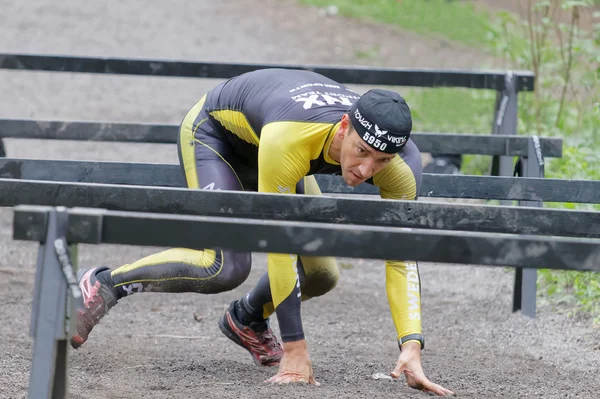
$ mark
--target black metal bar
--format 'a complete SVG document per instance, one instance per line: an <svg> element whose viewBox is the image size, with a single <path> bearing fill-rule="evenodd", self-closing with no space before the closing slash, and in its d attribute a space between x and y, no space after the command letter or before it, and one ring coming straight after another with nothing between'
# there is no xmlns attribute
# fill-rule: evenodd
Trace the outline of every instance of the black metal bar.
<svg viewBox="0 0 600 399"><path fill-rule="evenodd" d="M528 137L524 136L512 136L468 134L434 133L424 132L416 132L410 135L412 139L422 152L453 154L507 155L526 155ZM562 157L562 139L554 138L545 138L541 140L542 152L545 157Z"/></svg>
<svg viewBox="0 0 600 399"><path fill-rule="evenodd" d="M196 78L230 78L246 72L267 68L301 69L317 72L345 84L388 85L430 87L463 87L468 88L502 90L504 86L503 71L478 71L449 69L445 70L423 69L379 68L375 67L311 65L198 62L174 60L144 59L128 59L113 57L92 57L34 54L0 53L0 68L6 69L85 73L183 77ZM533 91L535 76L529 71L515 72L518 91Z"/></svg>
<svg viewBox="0 0 600 399"><path fill-rule="evenodd" d="M465 198L507 200L535 200L549 202L600 203L600 181L588 180L571 180L536 178L424 174L420 197ZM0 160L0 178L69 182L74 182L165 187L186 187L180 165L168 164L106 162L7 158ZM323 193L346 194L364 194L379 195L379 189L375 186L366 183L355 187L348 186L341 177L330 175L316 175L317 181Z"/></svg>
<svg viewBox="0 0 600 399"><path fill-rule="evenodd" d="M171 124L125 123L114 122L64 121L17 119L6 119L0 119L0 137L13 138L100 141L157 143L172 144L177 142L179 125ZM521 156L527 155L527 137L519 136L484 135L480 134L461 134L422 132L415 132L410 136L422 152L458 154L508 155ZM543 155L547 157L562 157L562 138L544 138L541 142Z"/></svg>
<svg viewBox="0 0 600 399"><path fill-rule="evenodd" d="M505 77L505 85L504 90L497 93L497 97L492 130L492 135L513 136L517 134L518 108L518 96L514 73L508 72ZM492 162L492 175L503 176L511 176L513 172L514 157L508 156L513 154L493 154L503 156L494 156ZM501 205L510 205L510 202L502 201Z"/></svg>
<svg viewBox="0 0 600 399"><path fill-rule="evenodd" d="M515 300L513 306L513 310L521 310L524 315L534 318L536 314L537 271L537 268L526 268L521 270L521 275L514 280L519 280L520 284L515 291ZM544 160L539 149L539 139L535 136L530 139L528 156L522 160L523 164L523 175L527 177L540 178L544 178ZM544 204L540 201L520 201L519 205L530 207L537 207L541 208ZM521 291L519 295L516 294L517 289ZM516 299L520 299L520 303L516 303Z"/></svg>
<svg viewBox="0 0 600 399"><path fill-rule="evenodd" d="M165 143L170 144L177 143L177 138L179 126L174 124L160 124L112 122L72 121L17 119L0 119L0 137L28 139L48 139L67 140L133 142L158 143Z"/></svg>
<svg viewBox="0 0 600 399"><path fill-rule="evenodd" d="M46 250L44 242L40 242L37 258L32 304L32 308L30 320L29 336L34 339L37 331L37 321L39 317L40 292L41 292L42 277L44 269L44 261ZM41 217L45 220L37 221L28 220L29 223L47 225L47 214L42 214L35 217Z"/></svg>
<svg viewBox="0 0 600 399"><path fill-rule="evenodd" d="M48 209L42 214L33 215L20 221L27 224L44 223L43 232L35 240L44 243L40 248L40 254L36 279L36 289L32 316L35 321L32 325L31 333L34 339L34 346L28 398L37 398L59 399L66 398L67 388L67 369L68 363L65 324L67 313L67 283L62 272L61 265L55 251L54 242L66 236L68 231L68 212L64 210Z"/></svg>
<svg viewBox="0 0 600 399"><path fill-rule="evenodd" d="M185 187L185 180L180 166L175 164L138 163L56 160L8 158L0 159L0 178L4 178L28 180L33 180L111 184L134 185L166 187Z"/></svg>
<svg viewBox="0 0 600 399"><path fill-rule="evenodd" d="M67 371L68 367L68 344L66 340L59 340L57 343L54 383L51 399L58 399L67 398L68 390L68 375Z"/></svg>
<svg viewBox="0 0 600 399"><path fill-rule="evenodd" d="M523 293L523 268L517 267L514 272L514 277L513 300L513 312L516 312L522 309Z"/></svg>
<svg viewBox="0 0 600 399"><path fill-rule="evenodd" d="M0 179L0 206L31 205L44 205L97 208L115 210L213 216L227 215L231 217L319 222L335 224L355 224L469 231L533 234L579 237L600 237L600 212L467 204L445 203L430 203L423 201L403 201L357 198L257 193L253 192L198 190L137 186L103 185L87 183L64 183Z"/></svg>
<svg viewBox="0 0 600 399"><path fill-rule="evenodd" d="M407 259L432 262L520 267L532 265L538 267L587 271L600 271L600 240L564 237L528 236L433 230L307 222L180 215L74 209L69 211L71 228L68 235L69 242L96 243L97 236L88 241L87 229L95 223L102 224L101 243L114 244L169 247L176 246L196 249L217 248L241 251L289 253L313 256L339 256L355 258L390 259ZM35 232L43 231L44 226L35 226L27 221L24 226L16 227L32 214L44 212L47 207L15 207L14 240L34 240L39 239ZM21 234L27 230L31 234Z"/></svg>
<svg viewBox="0 0 600 399"><path fill-rule="evenodd" d="M494 117L492 128L492 134L503 135L516 135L517 131L518 109L518 97L513 75L510 72L505 75L505 85L504 90L497 92ZM529 297L531 281L531 277L530 273L524 274L524 270L518 267L515 271L515 285L513 295L513 311L520 310L525 300L529 304L527 314L534 318L535 312L531 316L531 298ZM513 166L514 158L509 156L501 156L495 155L492 160L491 175L498 176L511 176L513 173ZM511 201L501 200L500 205L507 206L511 205ZM533 297L533 308L535 309L535 296ZM523 292L526 288L527 292Z"/></svg>

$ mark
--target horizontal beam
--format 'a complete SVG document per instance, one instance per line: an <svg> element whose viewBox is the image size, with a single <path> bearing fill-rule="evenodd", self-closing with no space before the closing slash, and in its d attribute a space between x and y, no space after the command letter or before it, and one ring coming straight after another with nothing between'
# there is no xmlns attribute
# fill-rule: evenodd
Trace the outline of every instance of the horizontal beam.
<svg viewBox="0 0 600 399"><path fill-rule="evenodd" d="M537 178L430 174L424 174L420 197L462 198L556 202L591 203L600 204L600 181L586 180L569 180ZM132 185L166 187L186 187L180 166L171 164L134 163L22 159L0 158L0 177L14 179ZM323 193L348 194L379 194L379 189L375 186L366 183L355 187L348 186L340 176L324 175L315 175Z"/></svg>
<svg viewBox="0 0 600 399"><path fill-rule="evenodd" d="M161 188L141 186L103 185L84 183L65 183L0 179L0 206L33 205L97 208L120 211L131 211L212 216L228 216L242 218L267 219L420 228L454 230L600 238L600 212L576 211L571 210L447 203L430 203L418 201L406 201L283 194L273 194L237 191L192 190L181 188Z"/></svg>
<svg viewBox="0 0 600 399"><path fill-rule="evenodd" d="M70 228L67 238L72 243L109 244L172 247L184 247L196 249L216 248L240 251L289 253L313 256L332 256L379 259L396 259L463 264L580 270L585 271L600 271L600 240L460 232L369 226L341 225L293 221L245 219L231 217L206 217L76 209L69 211ZM48 208L16 207L14 215L13 239L44 242Z"/></svg>
<svg viewBox="0 0 600 399"><path fill-rule="evenodd" d="M388 85L423 87L461 87L477 89L490 89L501 91L505 88L504 77L507 71L481 71L449 69L445 70L424 69L379 68L375 67L312 65L271 64L201 62L149 59L129 59L110 57L92 57L34 54L0 53L0 68L4 69L107 74L114 74L227 79L246 72L267 68L301 69L314 71L344 84ZM513 75L516 79L516 91L533 91L535 76L531 71L513 71Z"/></svg>
<svg viewBox="0 0 600 399"><path fill-rule="evenodd" d="M100 141L158 143L176 144L180 125L172 124L126 123L118 123L82 121L70 121L15 119L6 119L0 119L0 138L46 139L69 140ZM527 156L529 136L467 134L414 132L410 136L422 152L453 154L473 154L494 155ZM539 138L543 157L561 157L563 140L559 138Z"/></svg>

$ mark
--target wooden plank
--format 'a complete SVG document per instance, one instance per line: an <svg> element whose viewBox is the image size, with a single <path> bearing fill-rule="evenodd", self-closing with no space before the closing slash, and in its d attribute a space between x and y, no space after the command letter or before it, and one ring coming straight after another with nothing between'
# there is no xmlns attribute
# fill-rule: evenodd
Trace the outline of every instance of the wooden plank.
<svg viewBox="0 0 600 399"><path fill-rule="evenodd" d="M313 71L324 75L344 84L387 85L425 87L461 87L477 89L489 89L501 91L505 88L504 78L506 71L491 70L483 71L448 69L380 68L376 67L278 64L203 62L151 59L128 59L113 57L93 57L35 54L0 53L0 68L5 69L42 71L132 75L227 79L243 73L266 68L300 69ZM530 71L513 71L516 81L517 91L534 91L535 75Z"/></svg>
<svg viewBox="0 0 600 399"><path fill-rule="evenodd" d="M586 180L571 180L536 178L484 176L424 174L420 198L430 197L542 201L547 202L600 203L600 181ZM0 160L0 177L14 179L132 185L167 187L184 187L185 183L180 166L172 164L135 163L79 161L20 159L5 158ZM379 195L378 187L366 183L355 187L348 186L340 176L326 175L315 175L323 194L346 194Z"/></svg>
<svg viewBox="0 0 600 399"><path fill-rule="evenodd" d="M177 143L179 125L173 124L162 124L73 121L15 119L0 119L0 138L17 138L71 140L98 141L160 143L172 144ZM472 154L495 155L526 156L528 147L528 137L524 136L504 135L465 134L422 132L412 132L411 138L422 152L453 154ZM540 143L543 157L562 157L562 138L541 138Z"/></svg>
<svg viewBox="0 0 600 399"><path fill-rule="evenodd" d="M498 266L562 269L588 271L600 271L600 240L479 233L370 226L342 225L308 222L180 215L153 214L134 212L122 212L78 209L69 211L70 227L68 237L70 242L118 244L147 246L230 249L236 251L291 253L313 256L336 256L379 259L407 259L419 261ZM15 207L13 238L19 240L30 240L37 241L42 237L45 226L35 224L33 215L46 212L49 208ZM88 229L97 230L100 225L102 230L101 241L88 241Z"/></svg>
<svg viewBox="0 0 600 399"><path fill-rule="evenodd" d="M599 238L600 234L600 212L484 205L373 199L262 193L235 191L192 190L180 188L162 188L142 186L105 185L85 183L64 183L0 179L0 206L35 205L98 208L113 210L215 216L227 215L232 217L245 218L323 222L334 224L352 224L454 230Z"/></svg>

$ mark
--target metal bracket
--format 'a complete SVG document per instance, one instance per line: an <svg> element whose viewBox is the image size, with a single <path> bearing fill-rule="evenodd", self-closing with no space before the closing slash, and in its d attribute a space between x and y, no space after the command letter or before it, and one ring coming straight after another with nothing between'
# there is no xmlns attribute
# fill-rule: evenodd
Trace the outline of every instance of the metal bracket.
<svg viewBox="0 0 600 399"><path fill-rule="evenodd" d="M504 90L497 93L494 117L492 127L492 134L505 135L517 135L518 109L518 96L513 71L508 71L505 76L505 83ZM507 156L494 156L492 161L491 174L495 176L510 176L513 169L513 157ZM510 203L502 203L507 206Z"/></svg>
<svg viewBox="0 0 600 399"><path fill-rule="evenodd" d="M62 399L67 397L67 384L68 343L69 331L74 327L68 323L74 323L75 301L71 298L80 299L81 295L77 282L66 239L69 225L69 215L66 208L61 207L48 210L45 236L39 247L30 334L34 339L34 346L28 396L30 398ZM76 288L72 288L74 281ZM72 292L73 297L67 293Z"/></svg>
<svg viewBox="0 0 600 399"><path fill-rule="evenodd" d="M509 100L511 97L514 85L513 80L513 74L510 70L505 76L505 89L502 93L500 102L497 108L497 111L495 119L496 127L499 131L501 127L504 120L505 115Z"/></svg>
<svg viewBox="0 0 600 399"><path fill-rule="evenodd" d="M537 268L517 268L515 275L513 301L513 311L517 311L521 310L523 314L529 317L534 318L536 314L537 276ZM523 177L532 177L539 178L544 177L544 159L541 153L540 141L538 136L532 136L529 142L527 157L522 157L519 161L519 175ZM519 201L519 206L540 207L544 206L542 201Z"/></svg>

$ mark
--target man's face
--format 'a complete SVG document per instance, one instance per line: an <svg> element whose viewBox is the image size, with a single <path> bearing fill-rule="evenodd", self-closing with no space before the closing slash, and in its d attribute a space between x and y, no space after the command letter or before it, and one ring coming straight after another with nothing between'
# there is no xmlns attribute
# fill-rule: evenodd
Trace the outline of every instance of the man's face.
<svg viewBox="0 0 600 399"><path fill-rule="evenodd" d="M342 172L342 177L349 186L356 186L362 183L387 166L390 161L395 157L395 154L390 154L375 150L366 144L352 127L348 125L348 129L343 138L341 146L340 161Z"/></svg>

